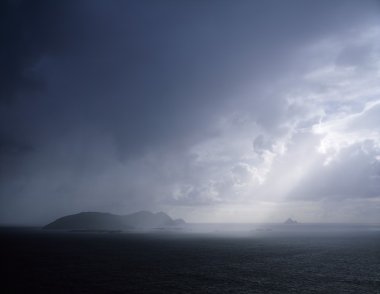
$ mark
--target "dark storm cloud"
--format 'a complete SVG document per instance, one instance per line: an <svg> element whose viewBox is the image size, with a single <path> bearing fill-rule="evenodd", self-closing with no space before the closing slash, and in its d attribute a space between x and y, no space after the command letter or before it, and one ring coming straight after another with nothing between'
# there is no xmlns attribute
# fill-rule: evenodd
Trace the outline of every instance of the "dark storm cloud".
<svg viewBox="0 0 380 294"><path fill-rule="evenodd" d="M284 132L279 126L286 117L284 100L262 94L260 88L267 88L285 73L290 76L303 63L295 57L298 46L363 22L371 21L376 5L370 1L361 6L353 1L287 1L61 1L6 1L1 4L1 58L0 121L1 199L2 207L14 207L8 211L26 210L25 203L50 209L59 201L67 212L80 202L96 208L105 207L105 203L119 203L124 196L126 204L137 202L136 207L154 207L151 194L169 192L160 188L159 182L181 181L179 174L190 180L193 176L185 169L158 179L154 173L165 173L157 167L164 164L153 158L154 167L138 166L147 179L128 173L129 180L135 183L144 182L153 188L129 187L110 187L110 183L121 182L125 171L100 179L96 187L104 192L109 188L107 198L80 187L91 186L96 179L107 173L110 165L134 165L135 161L145 156L159 157L166 152L191 170L191 163L184 151L188 146L217 135L219 131L212 128L214 121L228 113L247 111L250 119L275 136ZM248 81L257 92L244 97L233 96ZM344 54L340 61L345 64L351 55L359 56L362 49ZM254 142L261 151L270 141L262 137ZM201 197L197 194L189 200Z"/></svg>
<svg viewBox="0 0 380 294"><path fill-rule="evenodd" d="M1 26L0 41L2 45L0 54L1 62L0 76L1 80L1 88L0 97L2 102L9 103L18 94L23 91L26 92L41 89L42 85L42 81L37 79L33 71L36 62L43 56L47 54L56 53L64 48L67 35L70 34L69 27L65 27L65 13L69 10L70 3L54 3L50 1L3 1L1 4Z"/></svg>
<svg viewBox="0 0 380 294"><path fill-rule="evenodd" d="M148 144L153 144L171 139L202 125L202 118L218 110L229 97L229 93L246 74L265 80L275 75L273 71L293 47L293 42L325 31L335 15L326 9L327 3L315 6L310 2L294 2L291 9L281 2L271 2L254 5L248 1L242 1L233 5L229 2L214 3L210 2L133 2L71 1L63 3L41 2L34 4L21 2L9 2L6 14L3 37L6 50L2 57L6 65L3 69L4 83L2 99L8 100L18 93L22 96L5 112L35 112L27 118L30 132L42 133L42 137L54 136L63 129L76 128L78 124L89 124L113 134L124 152L139 150ZM45 87L36 92L19 93L37 85ZM23 128L26 118L15 118L16 127ZM356 16L348 9L348 16ZM262 108L264 101L256 104ZM10 114L12 120L18 114ZM51 126L46 130L46 123Z"/></svg>

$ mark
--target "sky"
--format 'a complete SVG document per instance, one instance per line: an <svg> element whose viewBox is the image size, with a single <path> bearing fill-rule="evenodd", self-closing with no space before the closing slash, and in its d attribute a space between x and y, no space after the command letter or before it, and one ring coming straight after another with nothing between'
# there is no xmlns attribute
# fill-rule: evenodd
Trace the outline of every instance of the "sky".
<svg viewBox="0 0 380 294"><path fill-rule="evenodd" d="M209 1L172 0L150 1L29 1L1 1L0 11L0 224L40 225L62 216L83 211L98 211L125 214L141 210L162 211L190 222L278 222L290 217L302 222L380 222L380 2L367 0Z"/></svg>

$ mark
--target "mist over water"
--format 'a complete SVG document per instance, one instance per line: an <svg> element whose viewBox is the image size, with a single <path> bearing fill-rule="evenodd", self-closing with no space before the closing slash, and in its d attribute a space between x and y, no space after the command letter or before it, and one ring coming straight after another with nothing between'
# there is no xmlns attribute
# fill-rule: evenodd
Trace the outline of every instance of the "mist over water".
<svg viewBox="0 0 380 294"><path fill-rule="evenodd" d="M0 4L0 203L0 293L195 293L286 293L380 294L380 4L379 0L109 0L2 0Z"/></svg>
<svg viewBox="0 0 380 294"><path fill-rule="evenodd" d="M268 224L263 225L237 224L190 224L181 231L139 231L124 233L90 233L43 231L38 228L2 228L0 232L2 243L1 258L6 269L6 273L3 285L8 293L18 293L18 291L44 293L308 293L378 293L380 286L380 225L342 225L310 224L291 226Z"/></svg>
<svg viewBox="0 0 380 294"><path fill-rule="evenodd" d="M269 236L273 237L286 235L290 236L295 235L311 236L321 234L319 235L339 234L351 234L353 235L368 232L380 233L380 224L360 224L356 223L352 224L332 223L299 223L295 225L290 225L275 223L206 223L191 223L185 225L181 231L183 233L198 233L210 235L219 235L229 237L260 237Z"/></svg>

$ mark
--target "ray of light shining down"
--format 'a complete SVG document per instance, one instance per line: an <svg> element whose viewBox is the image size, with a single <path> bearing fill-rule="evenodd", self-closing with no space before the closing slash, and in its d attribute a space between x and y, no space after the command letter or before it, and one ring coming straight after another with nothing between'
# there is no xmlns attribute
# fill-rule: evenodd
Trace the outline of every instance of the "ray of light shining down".
<svg viewBox="0 0 380 294"><path fill-rule="evenodd" d="M380 294L380 0L83 0L1 0L0 5L0 227L2 277L0 293L139 293L150 294L191 293L271 293L276 294L313 293Z"/></svg>
<svg viewBox="0 0 380 294"><path fill-rule="evenodd" d="M300 78L301 86L297 85L287 89L288 93L281 93L286 97L289 110L293 107L306 107L308 111L299 116L295 121L286 122L286 133L276 139L277 141L268 142L269 148L265 150L259 150L262 163L259 164L242 149L240 154L236 154L236 160L248 175L243 186L240 182L238 195L231 195L228 197L238 197L242 195L247 204L253 198L251 211L245 213L255 213L258 221L269 221L275 219L279 209L283 209L287 198L292 199L292 193L297 193L297 187L313 172L328 173L328 165L339 164L339 152L358 146L365 153L374 152L373 159L378 159L380 135L378 129L379 122L378 99L380 93L379 72L379 32L376 26L342 39L328 39L311 46L311 51L318 49L319 54L331 55L327 60L303 74ZM299 203L303 209L296 208L300 217L318 220L322 215L319 206L307 201ZM345 63L344 54L359 54L362 50L370 50L368 64ZM294 213L290 210L284 213L280 212L278 219ZM241 210L247 210L240 207L231 209L241 214ZM250 130L258 133L257 127L251 125ZM226 209L235 220L237 215ZM263 140L261 135L258 140L261 145ZM316 85L320 89L314 89L311 85ZM353 49L354 53L346 53ZM338 63L337 59L344 59ZM376 174L371 176L377 179ZM359 53L354 52L360 49Z"/></svg>
<svg viewBox="0 0 380 294"><path fill-rule="evenodd" d="M279 222L291 216L305 222L375 222L380 220L380 120L380 22L378 1L212 1L160 2L145 1L67 1L61 3L9 1L4 4L4 29L1 33L1 43L8 48L2 52L0 112L0 223L43 224L62 215L86 211L102 211L125 214L140 210L164 211L192 222Z"/></svg>

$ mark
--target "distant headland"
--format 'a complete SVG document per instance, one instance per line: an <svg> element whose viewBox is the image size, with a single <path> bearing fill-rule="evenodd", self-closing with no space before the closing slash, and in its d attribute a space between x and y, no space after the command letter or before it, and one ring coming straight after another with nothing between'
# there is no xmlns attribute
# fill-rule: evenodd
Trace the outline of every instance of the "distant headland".
<svg viewBox="0 0 380 294"><path fill-rule="evenodd" d="M52 230L90 231L114 231L112 232L136 229L151 229L169 227L185 225L187 223L182 219L173 219L165 213L161 212L155 213L148 211L141 211L126 215L117 215L109 213L97 212L82 212L77 214L61 217L54 221L43 227L43 229Z"/></svg>

